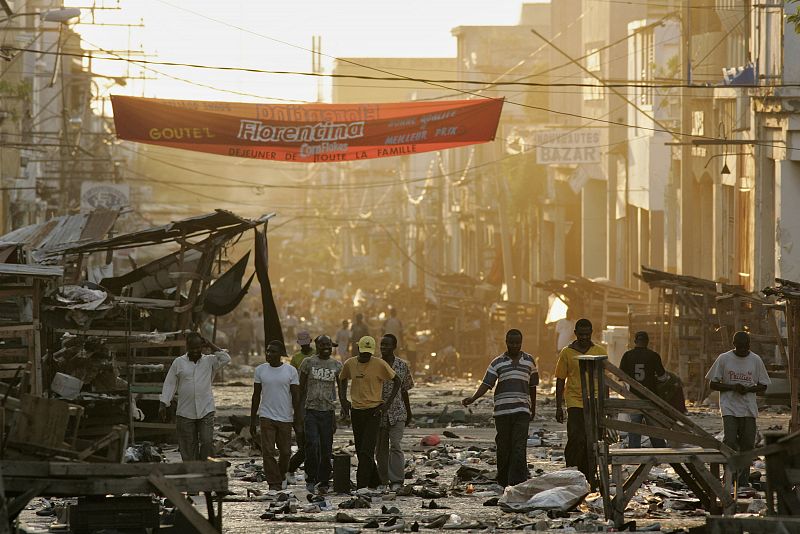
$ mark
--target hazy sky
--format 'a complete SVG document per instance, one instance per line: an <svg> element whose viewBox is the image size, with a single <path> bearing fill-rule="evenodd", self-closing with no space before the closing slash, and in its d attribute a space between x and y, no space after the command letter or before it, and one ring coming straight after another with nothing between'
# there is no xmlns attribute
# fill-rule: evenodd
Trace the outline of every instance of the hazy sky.
<svg viewBox="0 0 800 534"><path fill-rule="evenodd" d="M101 24L143 23L143 27L93 26L91 14L86 10L74 29L83 35L87 45L113 50L143 49L149 60L275 70L311 71L311 36L322 35L322 54L340 57L419 57L456 56L456 42L450 30L458 25L512 25L518 22L522 2L515 0L289 0L279 2L268 0L119 0L120 10L96 10L94 20ZM303 76L260 74L153 65L152 69L196 83L248 94L227 93L171 79L151 71L144 72L160 79L143 81L145 96L192 99L262 101L257 96L304 100L316 99L317 79ZM95 62L95 70L111 75L141 73L137 67L126 72L124 62ZM132 82L126 87L105 88L112 93L142 95L142 82ZM323 68L330 73L332 57L323 57ZM67 0L70 5L87 5L86 0Z"/></svg>

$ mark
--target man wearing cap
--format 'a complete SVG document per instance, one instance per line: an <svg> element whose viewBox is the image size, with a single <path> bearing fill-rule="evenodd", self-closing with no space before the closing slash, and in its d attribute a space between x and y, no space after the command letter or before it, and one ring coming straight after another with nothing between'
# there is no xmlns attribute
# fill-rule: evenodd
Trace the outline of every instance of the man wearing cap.
<svg viewBox="0 0 800 534"><path fill-rule="evenodd" d="M312 341L311 335L308 331L304 330L297 334L297 344L300 346L300 350L294 353L289 363L298 370L301 364L304 359L312 355L314 351L311 345Z"/></svg>
<svg viewBox="0 0 800 534"><path fill-rule="evenodd" d="M358 460L357 477L357 488L377 488L381 483L375 459L375 453L382 414L395 398L401 386L401 379L383 359L373 357L376 349L375 339L367 335L359 339L357 346L359 353L357 357L352 357L346 361L339 376L340 382L339 394L343 417L351 416L356 452ZM383 383L390 380L394 383L391 393L384 403L383 397ZM347 399L348 380L352 380L351 401Z"/></svg>
<svg viewBox="0 0 800 534"><path fill-rule="evenodd" d="M303 330L298 333L297 338L297 343L301 348L293 355L290 361L291 366L299 372L302 362L315 353L311 346L312 339L309 331ZM305 432L304 425L301 424L296 432L296 438L298 449L296 453L291 457L288 468L289 476L288 481L294 484L294 474L305 461ZM299 409L304 412L304 407L301 403ZM301 420L303 414L300 414Z"/></svg>

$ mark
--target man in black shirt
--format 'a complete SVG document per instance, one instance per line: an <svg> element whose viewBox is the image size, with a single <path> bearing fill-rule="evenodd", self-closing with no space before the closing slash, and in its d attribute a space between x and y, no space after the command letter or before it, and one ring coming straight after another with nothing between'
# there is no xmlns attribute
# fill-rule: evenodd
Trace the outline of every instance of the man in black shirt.
<svg viewBox="0 0 800 534"><path fill-rule="evenodd" d="M666 380L667 376L660 355L648 348L649 336L646 331L638 331L634 337L635 347L624 354L621 360L620 369L656 394L656 387L658 383ZM628 433L628 448L641 448L641 434ZM643 413L635 413L630 415L631 422L639 424L646 423ZM666 441L660 438L650 437L651 446L657 448L666 447Z"/></svg>

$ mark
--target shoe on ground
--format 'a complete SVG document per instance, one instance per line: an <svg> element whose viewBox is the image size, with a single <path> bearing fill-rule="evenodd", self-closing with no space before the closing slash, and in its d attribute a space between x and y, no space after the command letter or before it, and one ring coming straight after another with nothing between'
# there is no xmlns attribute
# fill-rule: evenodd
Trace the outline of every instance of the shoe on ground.
<svg viewBox="0 0 800 534"><path fill-rule="evenodd" d="M315 493L315 487L317 485L313 482L307 482L306 485L306 490L310 493Z"/></svg>
<svg viewBox="0 0 800 534"><path fill-rule="evenodd" d="M329 488L327 484L323 483L319 482L321 483L317 483L314 487L315 493L318 495L324 496L325 495L329 492Z"/></svg>
<svg viewBox="0 0 800 534"><path fill-rule="evenodd" d="M404 485L400 482L393 482L390 487L390 490L394 492L395 492L402 488L403 486Z"/></svg>
<svg viewBox="0 0 800 534"><path fill-rule="evenodd" d="M298 481L297 478L293 472L291 472L286 474L286 478L285 480L288 485L292 485L297 484Z"/></svg>
<svg viewBox="0 0 800 534"><path fill-rule="evenodd" d="M281 491L283 489L282 484L269 484L269 490L277 491Z"/></svg>

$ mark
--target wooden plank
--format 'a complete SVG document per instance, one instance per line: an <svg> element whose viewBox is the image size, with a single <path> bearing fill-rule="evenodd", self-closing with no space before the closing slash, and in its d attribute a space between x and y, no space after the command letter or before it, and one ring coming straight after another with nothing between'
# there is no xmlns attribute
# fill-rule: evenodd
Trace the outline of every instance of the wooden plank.
<svg viewBox="0 0 800 534"><path fill-rule="evenodd" d="M29 332L34 330L34 325L31 323L26 323L22 324L9 325L5 326L0 326L0 338L18 337L20 336L27 335Z"/></svg>
<svg viewBox="0 0 800 534"><path fill-rule="evenodd" d="M611 500L611 505L612 519L616 527L620 528L624 522L624 511L627 503L624 500L624 495L622 489L622 470L620 465L612 465L612 479L616 489L615 494Z"/></svg>
<svg viewBox="0 0 800 534"><path fill-rule="evenodd" d="M97 440L87 448L81 451L78 456L78 460L84 460L92 455L96 452L108 446L115 441L123 441L127 432L127 427L124 425L115 425L111 432Z"/></svg>
<svg viewBox="0 0 800 534"><path fill-rule="evenodd" d="M197 529L200 534L218 534L217 529L197 511L195 507L186 500L176 487L172 484L164 476L159 473L153 473L147 478L162 494L173 502L187 520Z"/></svg>
<svg viewBox="0 0 800 534"><path fill-rule="evenodd" d="M666 428L672 428L675 426L679 426L679 423L656 409L647 411L647 415ZM633 393L626 389L623 385L612 380L608 380L606 384L610 389L624 397L626 401L637 401L642 400Z"/></svg>
<svg viewBox="0 0 800 534"><path fill-rule="evenodd" d="M656 465L651 462L646 463L641 465L630 475L621 488L617 488L618 495L622 489L623 501L623 509L633 497L638 489L647 478L651 469Z"/></svg>
<svg viewBox="0 0 800 534"><path fill-rule="evenodd" d="M683 464L678 463L670 464L682 480L686 483L690 490L701 502L704 509L708 510L712 508L711 497L695 478L692 474Z"/></svg>
<svg viewBox="0 0 800 534"><path fill-rule="evenodd" d="M695 476L701 479L714 493L720 501L725 515L732 515L735 511L735 503L729 492L722 485L698 459L694 459L691 463L696 470Z"/></svg>
<svg viewBox="0 0 800 534"><path fill-rule="evenodd" d="M218 476L226 476L226 462L218 460L172 463L168 464L162 463L101 464L61 462L13 461L3 460L0 464L0 470L4 476L8 476L37 478L64 477L86 478L145 477L157 469L165 476L187 475Z"/></svg>
<svg viewBox="0 0 800 534"><path fill-rule="evenodd" d="M680 443L693 445L713 449L718 442L714 439L669 429L643 424L634 423L608 418L605 423L606 427L620 431L670 440Z"/></svg>
<svg viewBox="0 0 800 534"><path fill-rule="evenodd" d="M672 418L683 423L692 429L692 431L698 434L715 440L719 445L719 449L728 455L732 455L734 451L727 446L717 440L688 417L674 408L647 388L640 384L618 368L608 362L604 362L604 368L631 387L630 388L655 404L659 409Z"/></svg>
<svg viewBox="0 0 800 534"><path fill-rule="evenodd" d="M646 400L618 399L614 398L609 398L605 400L606 413L627 412L635 412L654 407L653 403Z"/></svg>
<svg viewBox="0 0 800 534"><path fill-rule="evenodd" d="M48 484L47 495L59 497L89 496L115 494L149 494L153 492L152 485L147 477L130 477L126 478L96 479L69 479L51 478L37 479ZM206 476L182 476L180 477L167 477L180 492L197 493L207 491L224 492L228 490L228 481L227 476L210 477ZM5 490L7 494L20 494L27 490L33 481L30 477L4 477Z"/></svg>

